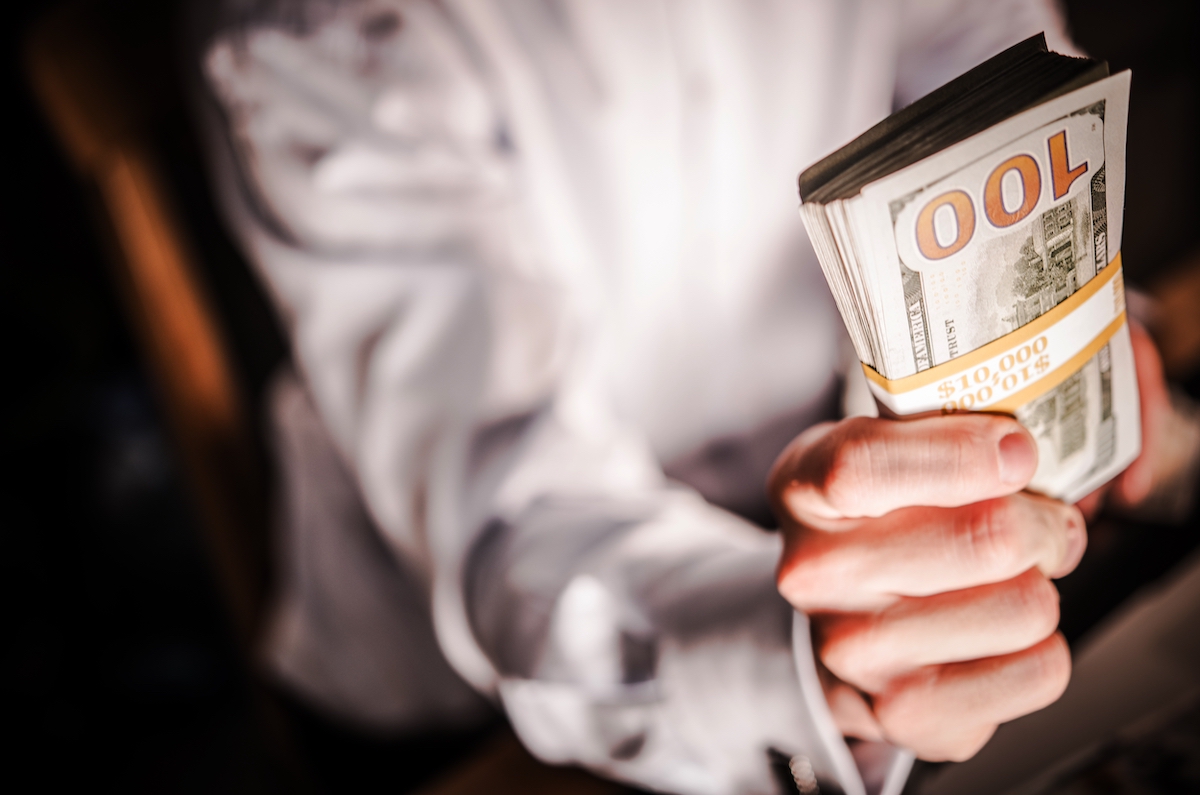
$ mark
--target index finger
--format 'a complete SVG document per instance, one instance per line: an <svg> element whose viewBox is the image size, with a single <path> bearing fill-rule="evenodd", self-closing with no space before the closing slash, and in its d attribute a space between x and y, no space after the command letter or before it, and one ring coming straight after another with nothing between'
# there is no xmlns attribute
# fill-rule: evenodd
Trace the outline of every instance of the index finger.
<svg viewBox="0 0 1200 795"><path fill-rule="evenodd" d="M1014 493L1026 486L1037 468L1037 447L1030 433L1012 418L998 415L966 414L902 421L857 417L813 428L796 438L777 461L770 476L769 489L776 511L801 522L882 516L898 508L915 506L956 507Z"/></svg>

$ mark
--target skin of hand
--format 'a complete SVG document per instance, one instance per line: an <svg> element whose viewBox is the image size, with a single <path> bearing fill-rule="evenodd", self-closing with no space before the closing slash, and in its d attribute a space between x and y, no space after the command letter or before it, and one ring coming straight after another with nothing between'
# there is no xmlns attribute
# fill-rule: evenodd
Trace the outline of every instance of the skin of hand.
<svg viewBox="0 0 1200 795"><path fill-rule="evenodd" d="M999 724L1049 705L1064 692L1072 668L1066 642L1058 631L1058 593L1051 580L1073 571L1087 546L1085 520L1079 508L1023 491L1037 467L1037 448L1029 432L1008 416L960 415L899 421L858 417L816 426L797 437L774 464L768 489L786 541L776 580L783 597L810 617L819 671L834 718L846 736L889 741L932 761L967 759L985 744ZM1109 499L1134 503L1150 492L1153 479L1156 413L1169 403L1158 356L1140 326L1133 333L1145 432L1142 456L1109 486Z"/></svg>

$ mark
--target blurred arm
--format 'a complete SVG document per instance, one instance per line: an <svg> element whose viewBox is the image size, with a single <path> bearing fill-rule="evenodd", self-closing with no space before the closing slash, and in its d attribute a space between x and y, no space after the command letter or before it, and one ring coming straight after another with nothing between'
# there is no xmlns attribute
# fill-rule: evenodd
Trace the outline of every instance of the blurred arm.
<svg viewBox="0 0 1200 795"><path fill-rule="evenodd" d="M818 686L803 690L795 661L815 676L806 630L798 634L799 656L793 654L792 612L773 587L779 540L667 483L644 438L614 418L590 373L586 330L572 326L562 294L523 259L514 156L482 83L437 12L416 3L406 13L400 46L373 54L339 49L338 36L354 36L356 22L332 23L306 39L267 29L216 42L207 57L207 71L225 117L211 133L227 142L222 195L231 220L286 320L296 359L318 408L393 551L427 576L439 642L456 669L479 689L498 693L524 743L548 761L577 762L645 785L687 793L773 790L768 751L807 755L816 773L861 793L849 754L834 728Z"/></svg>

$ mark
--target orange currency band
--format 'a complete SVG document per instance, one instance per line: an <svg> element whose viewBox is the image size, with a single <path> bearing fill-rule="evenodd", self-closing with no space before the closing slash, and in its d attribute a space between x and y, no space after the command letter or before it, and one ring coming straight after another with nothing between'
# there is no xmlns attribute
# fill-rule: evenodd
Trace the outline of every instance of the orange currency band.
<svg viewBox="0 0 1200 795"><path fill-rule="evenodd" d="M866 364L861 365L867 378L890 394L902 394L954 376L970 369L1013 347L1035 338L1070 314L1110 282L1121 275L1121 255L1119 251L1109 265L1056 307L1012 332L957 358L916 374L893 380L888 379ZM1094 355L1125 321L1125 312L1121 311L1107 328L1097 336L1096 340L1104 339L1098 344L1095 340L1070 361L1025 390L1000 402L1004 405L1031 390L1041 387L1043 382L1057 377L1056 385L1072 373L1058 374L1088 350ZM990 405L988 410L1004 410Z"/></svg>
<svg viewBox="0 0 1200 795"><path fill-rule="evenodd" d="M1048 392L1076 373L1094 356L1100 351L1126 322L1126 313L1123 309L1112 322L1087 346L1062 365L1026 388L986 407L985 411L1013 414L1018 408Z"/></svg>

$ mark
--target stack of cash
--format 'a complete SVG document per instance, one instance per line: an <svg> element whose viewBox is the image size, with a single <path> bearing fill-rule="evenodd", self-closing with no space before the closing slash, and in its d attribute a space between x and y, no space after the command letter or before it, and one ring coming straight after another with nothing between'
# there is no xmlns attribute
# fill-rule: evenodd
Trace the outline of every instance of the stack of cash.
<svg viewBox="0 0 1200 795"><path fill-rule="evenodd" d="M1012 414L1037 438L1040 460L1031 489L1075 502L1128 466L1140 450L1140 413L1132 350L1126 318L1120 253L1129 72L1108 76L1107 64L1050 53L1041 35L1013 47L886 120L800 175L801 214L882 414L900 417L938 412L985 411Z"/></svg>

